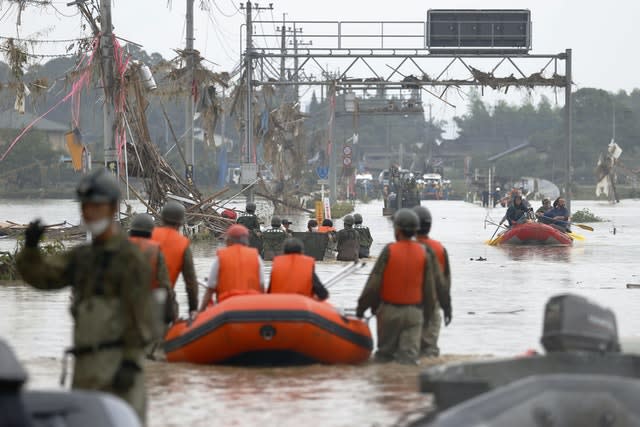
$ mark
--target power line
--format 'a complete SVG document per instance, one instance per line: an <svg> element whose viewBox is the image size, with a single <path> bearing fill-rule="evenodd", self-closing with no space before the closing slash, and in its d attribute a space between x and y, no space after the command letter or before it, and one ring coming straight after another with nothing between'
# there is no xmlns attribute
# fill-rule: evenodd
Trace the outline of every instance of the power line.
<svg viewBox="0 0 640 427"><path fill-rule="evenodd" d="M223 11L222 10L217 3L216 0L210 0L210 1L218 11L219 13L225 17L230 18L231 18L239 14L239 10L237 8L236 11L230 14L228 14Z"/></svg>
<svg viewBox="0 0 640 427"><path fill-rule="evenodd" d="M16 37L4 36L0 35L0 39L7 40L14 40L18 42L27 43L65 43L92 40L92 37L79 38L69 39L31 39Z"/></svg>

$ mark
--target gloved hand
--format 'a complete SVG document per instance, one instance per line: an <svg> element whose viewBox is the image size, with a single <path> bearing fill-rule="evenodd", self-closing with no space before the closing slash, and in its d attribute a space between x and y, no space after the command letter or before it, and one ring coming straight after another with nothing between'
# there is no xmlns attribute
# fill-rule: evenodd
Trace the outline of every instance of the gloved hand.
<svg viewBox="0 0 640 427"><path fill-rule="evenodd" d="M443 308L444 314L444 320L445 326L447 326L451 323L452 319L452 312L451 308L444 310Z"/></svg>
<svg viewBox="0 0 640 427"><path fill-rule="evenodd" d="M140 366L135 362L130 360L124 359L121 363L113 379L112 386L115 390L120 392L124 392L128 390L134 385L135 379L136 374L141 371Z"/></svg>
<svg viewBox="0 0 640 427"><path fill-rule="evenodd" d="M33 248L37 247L40 239L44 233L45 229L42 224L40 219L30 222L25 231L25 246Z"/></svg>

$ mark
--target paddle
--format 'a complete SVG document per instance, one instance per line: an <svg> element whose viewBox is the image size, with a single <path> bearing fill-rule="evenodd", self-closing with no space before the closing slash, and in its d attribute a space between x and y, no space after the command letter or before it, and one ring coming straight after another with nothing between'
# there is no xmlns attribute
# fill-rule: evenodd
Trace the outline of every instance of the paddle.
<svg viewBox="0 0 640 427"><path fill-rule="evenodd" d="M594 228L585 224L574 223L572 222L560 220L555 220L551 218L547 218L556 223L557 223L569 225L573 225L585 230L593 232Z"/></svg>
<svg viewBox="0 0 640 427"><path fill-rule="evenodd" d="M587 239L583 236L579 234L572 232L568 232L567 234L575 240L582 241L586 240Z"/></svg>
<svg viewBox="0 0 640 427"><path fill-rule="evenodd" d="M353 272L365 266L367 263L360 263L356 260L355 262L339 272L326 281L325 281L324 285L327 289L334 285L346 277Z"/></svg>
<svg viewBox="0 0 640 427"><path fill-rule="evenodd" d="M502 225L503 224L498 224L497 228L496 229L490 239L487 241L485 243L492 246L496 244L499 240L501 236L498 236L494 242L494 238L496 234Z"/></svg>

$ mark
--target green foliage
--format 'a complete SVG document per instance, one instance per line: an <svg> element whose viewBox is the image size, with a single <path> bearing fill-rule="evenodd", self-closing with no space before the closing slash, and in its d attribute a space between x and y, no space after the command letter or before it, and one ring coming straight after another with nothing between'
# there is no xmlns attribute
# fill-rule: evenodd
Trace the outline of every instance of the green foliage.
<svg viewBox="0 0 640 427"><path fill-rule="evenodd" d="M573 213L571 218L572 222L581 223L598 222L602 222L605 220L596 215L587 208L582 209L577 211L578 212Z"/></svg>
<svg viewBox="0 0 640 427"><path fill-rule="evenodd" d="M17 254L22 248L23 242L19 241L14 251L12 252L4 251L0 252L0 280L15 280L19 279L19 274L17 270L16 263ZM56 255L61 253L66 250L64 244L59 240L46 240L41 243L40 248L41 252L46 256Z"/></svg>
<svg viewBox="0 0 640 427"><path fill-rule="evenodd" d="M354 211L354 205L350 202L337 202L331 206L331 213L333 218L341 218L350 213Z"/></svg>

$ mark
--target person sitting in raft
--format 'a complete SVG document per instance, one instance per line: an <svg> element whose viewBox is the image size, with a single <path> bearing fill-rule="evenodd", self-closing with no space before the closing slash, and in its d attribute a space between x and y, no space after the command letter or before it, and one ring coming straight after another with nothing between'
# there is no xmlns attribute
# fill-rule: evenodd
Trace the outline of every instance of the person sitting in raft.
<svg viewBox="0 0 640 427"><path fill-rule="evenodd" d="M566 206L566 199L559 197L554 203L554 207L550 210L545 213L544 216L545 223L548 223L555 228L563 232L570 232L569 222L569 212Z"/></svg>
<svg viewBox="0 0 640 427"><path fill-rule="evenodd" d="M546 198L542 200L542 205L536 210L535 215L539 222L544 222L544 214L548 211L552 209L550 199Z"/></svg>
<svg viewBox="0 0 640 427"><path fill-rule="evenodd" d="M213 295L217 293L217 301L221 303L224 299L239 295L264 293L264 264L256 249L249 247L249 231L244 225L236 224L229 227L226 233L226 247L217 250L217 254L212 263L207 283L207 290L201 304L200 311L204 311L212 300Z"/></svg>
<svg viewBox="0 0 640 427"><path fill-rule="evenodd" d="M310 232L317 232L318 224L318 222L314 219L312 219L308 221L307 226L307 231Z"/></svg>
<svg viewBox="0 0 640 427"><path fill-rule="evenodd" d="M272 266L268 293L286 293L299 294L310 297L315 297L321 301L325 300L329 297L329 293L315 273L315 260L311 257L303 255L304 245L302 241L296 238L288 238L284 244L284 254L274 258Z"/></svg>
<svg viewBox="0 0 640 427"><path fill-rule="evenodd" d="M510 227L527 222L528 218L526 214L527 214L527 208L523 202L522 195L516 194L513 199L513 204L509 206L506 214L506 218L508 222Z"/></svg>

